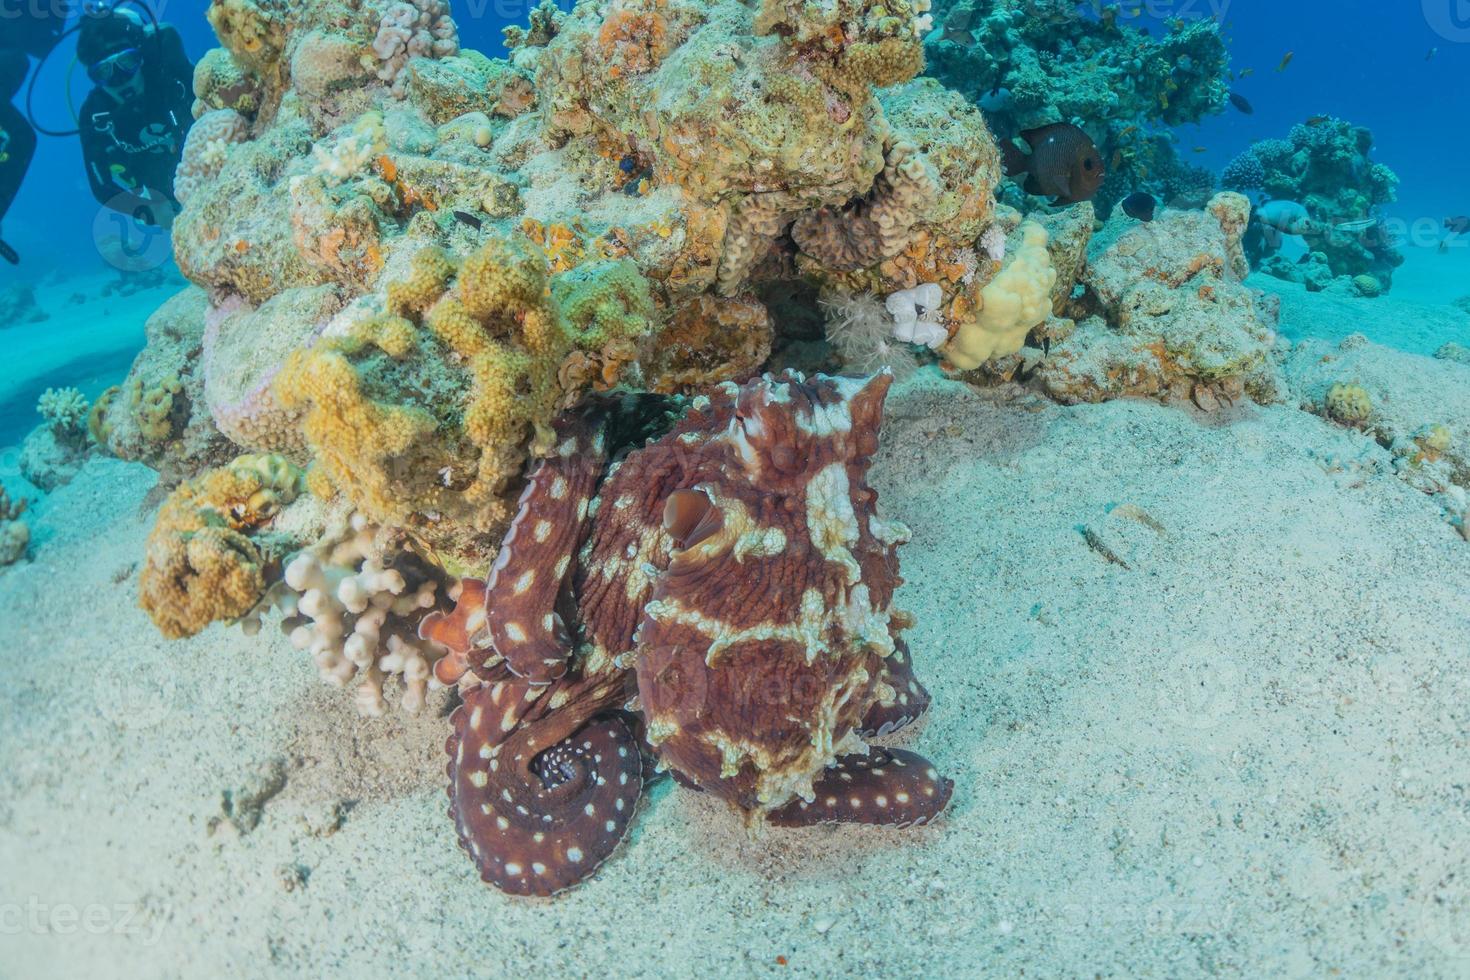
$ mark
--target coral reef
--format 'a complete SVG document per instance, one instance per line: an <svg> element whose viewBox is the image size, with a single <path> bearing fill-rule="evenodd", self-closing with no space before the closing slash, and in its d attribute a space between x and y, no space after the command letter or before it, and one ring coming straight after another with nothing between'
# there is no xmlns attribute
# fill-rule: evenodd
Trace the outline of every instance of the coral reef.
<svg viewBox="0 0 1470 980"><path fill-rule="evenodd" d="M1101 19L1079 15L1076 5L1065 0L939 0L934 9L935 27L926 40L931 74L987 107L1003 132L1010 134L1052 122L1079 120L1127 125L1149 120L1171 126L1192 122L1223 109L1228 95L1228 57L1218 24L1208 19L1172 22L1161 38L1125 24L1114 6Z"/></svg>
<svg viewBox="0 0 1470 980"><path fill-rule="evenodd" d="M217 0L209 15L223 43L195 78L202 127L180 175L188 201L174 228L179 267L209 294L201 358L130 380L108 414L113 451L153 463L149 446L178 443L184 405L207 404L218 431L243 448L288 452L315 462L313 488L337 490L370 520L412 527L464 557L505 528L526 462L548 448L541 436L557 411L589 392L619 386L669 393L751 376L771 354L776 326L762 299L803 278L835 292L883 297L937 283L946 309L926 341L979 319L984 288L1003 263L978 256L975 244L992 226L999 156L980 112L930 79L920 79L926 0L760 3L629 0L538 10L528 31L511 33L509 62L460 50L442 0L284 3L279 0Z"/></svg>
<svg viewBox="0 0 1470 980"><path fill-rule="evenodd" d="M85 445L88 436L87 423L90 406L80 391L74 388L47 389L40 398L37 405L37 411L46 422L57 439L73 445Z"/></svg>
<svg viewBox="0 0 1470 980"><path fill-rule="evenodd" d="M323 474L371 519L402 525L449 522L479 533L502 530L510 515L508 492L533 444L550 449L543 435L564 396L558 370L575 350L601 362L598 386L611 387L637 362L637 344L650 330L653 307L645 281L627 260L591 262L552 277L545 254L522 235L504 240L492 239L458 266L443 250L425 249L414 256L409 275L387 286L387 312L362 319L290 358L274 387L282 406L303 413L303 431Z"/></svg>
<svg viewBox="0 0 1470 980"><path fill-rule="evenodd" d="M1016 353L1023 345L1027 334L1050 316L1057 276L1047 249L1048 237L1046 230L1034 221L1021 226L1016 246L1007 249L1012 261L981 292L978 315L961 326L944 351L947 361L960 370L974 370L993 358Z"/></svg>
<svg viewBox="0 0 1470 980"><path fill-rule="evenodd" d="M114 395L99 400L98 414L87 422L102 448L124 459L142 462L162 472L167 481L176 482L227 459L239 452L217 430L205 404L200 358L208 299L203 291L191 286L164 303L146 322L147 346L135 361L125 382Z"/></svg>
<svg viewBox="0 0 1470 980"><path fill-rule="evenodd" d="M727 801L749 820L794 827L835 820L904 825L927 822L946 806L953 785L912 752L866 747L863 738L891 732L918 717L929 703L900 635L912 620L891 605L898 582L895 547L908 539L906 528L879 519L866 475L891 377L856 380L783 376L718 387L660 439L632 452L597 486L613 430L601 409L561 417L556 425L557 453L536 469L487 582L466 584L454 612L427 617L420 632L449 649L438 677L465 692L449 744L452 809L462 843L486 880L513 894L547 895L575 885L608 858L627 830L643 783L638 732L659 761L687 782ZM561 621L558 608L576 608L575 631ZM575 606L559 607L558 599L570 582ZM637 684L637 702L627 703L628 683Z"/></svg>
<svg viewBox="0 0 1470 980"><path fill-rule="evenodd" d="M1372 160L1373 136L1369 130L1335 117L1295 126L1287 139L1270 139L1256 143L1229 165L1224 176L1226 187L1244 192L1258 191L1268 199L1295 202L1304 206L1314 225L1314 232L1305 236L1311 251L1319 253L1334 277L1372 276L1384 292L1391 288L1393 272L1405 260L1379 220L1382 206L1395 201L1398 178L1390 168ZM1254 264L1260 265L1270 252L1267 236L1256 234L1247 238L1247 249ZM1278 266L1264 265L1264 271L1280 275Z"/></svg>
<svg viewBox="0 0 1470 980"><path fill-rule="evenodd" d="M1205 211L1164 211L1148 226L1117 215L1100 236L1104 246L1084 265L1076 260L1076 250L1087 248L1087 238L1074 231L1063 233L1058 265L1079 271L1080 298L1069 300L1073 285L1060 279L1053 298L1064 318L1050 322L1036 339L1047 349L1030 348L1015 357L994 362L981 371L984 376L1027 381L1063 403L1092 402L1121 397L1142 397L1191 402L1206 412L1248 397L1262 403L1278 400L1282 388L1272 356L1279 306L1242 284L1248 269L1240 243L1251 213L1247 200L1236 193L1216 195Z"/></svg>
<svg viewBox="0 0 1470 980"><path fill-rule="evenodd" d="M13 501L4 487L0 485L0 567L11 565L24 558L30 541L30 531L28 525L23 519L29 503L25 500Z"/></svg>
<svg viewBox="0 0 1470 980"><path fill-rule="evenodd" d="M227 161L231 145L244 141L248 137L249 127L248 120L235 109L226 108L210 111L199 117L189 131L174 185L175 196L181 204L185 204L198 186L217 177Z"/></svg>
<svg viewBox="0 0 1470 980"><path fill-rule="evenodd" d="M1207 18L1171 20L1161 37L1127 24L1120 7L1108 5L1095 18L1068 0L939 0L934 9L935 26L926 39L929 73L982 107L995 130L1006 138L1049 123L1074 122L1086 128L1106 159L1109 176L1097 198L1100 215L1109 215L1115 203L1139 189L1178 206L1201 206L1213 190L1212 176L1179 160L1171 129L1223 110L1229 91L1227 50L1217 22ZM1024 196L1016 192L1007 202L1022 203Z"/></svg>
<svg viewBox="0 0 1470 980"><path fill-rule="evenodd" d="M39 399L36 409L46 423L29 433L23 443L19 463L21 471L28 481L48 493L70 481L92 452L89 422L92 414L91 409L82 393L74 388L46 390Z"/></svg>

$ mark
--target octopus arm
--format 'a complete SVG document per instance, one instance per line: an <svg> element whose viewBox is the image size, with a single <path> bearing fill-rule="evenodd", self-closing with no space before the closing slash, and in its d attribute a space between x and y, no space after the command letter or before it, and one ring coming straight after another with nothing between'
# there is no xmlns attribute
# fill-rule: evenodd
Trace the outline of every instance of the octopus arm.
<svg viewBox="0 0 1470 980"><path fill-rule="evenodd" d="M606 464L605 417L596 412L565 415L557 421L554 454L537 464L522 495L518 512L503 540L486 587L490 598L486 623L491 645L516 675L544 685L564 675L568 668L572 644L566 625L556 609L573 560L588 530L590 506Z"/></svg>
<svg viewBox="0 0 1470 980"><path fill-rule="evenodd" d="M480 579L466 578L461 580L455 608L447 612L431 612L420 621L418 632L421 639L431 642L449 652L434 664L435 678L446 687L456 685L472 668L481 664L489 651L478 649L474 637L483 630L486 622L486 583Z"/></svg>
<svg viewBox="0 0 1470 980"><path fill-rule="evenodd" d="M911 655L902 640L897 640L895 652L883 660L877 689L882 693L880 700L875 701L864 717L858 733L865 738L885 736L910 725L926 712L930 703L930 695L914 674Z"/></svg>
<svg viewBox="0 0 1470 980"><path fill-rule="evenodd" d="M840 757L814 781L814 799L810 802L799 799L771 812L767 818L772 824L785 827L801 827L833 822L858 823L903 827L926 824L944 809L952 795L953 781L940 776L925 758L909 751L874 747L868 755L851 755Z"/></svg>
<svg viewBox="0 0 1470 980"><path fill-rule="evenodd" d="M500 737L501 718L490 699L488 687L471 691L455 717L455 732L448 742L451 807L461 842L485 881L512 895L549 896L571 887L590 875L612 854L627 831L643 785L642 762L637 742L619 716L604 713L542 750L538 736L557 738L556 725L529 723L507 738Z"/></svg>

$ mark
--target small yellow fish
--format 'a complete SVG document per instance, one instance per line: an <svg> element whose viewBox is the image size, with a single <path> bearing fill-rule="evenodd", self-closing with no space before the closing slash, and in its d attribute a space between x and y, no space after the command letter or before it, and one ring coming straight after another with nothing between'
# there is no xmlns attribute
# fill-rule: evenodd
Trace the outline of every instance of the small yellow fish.
<svg viewBox="0 0 1470 980"><path fill-rule="evenodd" d="M1276 71L1279 72L1283 72L1288 66L1294 58L1294 51L1288 51L1284 56Z"/></svg>

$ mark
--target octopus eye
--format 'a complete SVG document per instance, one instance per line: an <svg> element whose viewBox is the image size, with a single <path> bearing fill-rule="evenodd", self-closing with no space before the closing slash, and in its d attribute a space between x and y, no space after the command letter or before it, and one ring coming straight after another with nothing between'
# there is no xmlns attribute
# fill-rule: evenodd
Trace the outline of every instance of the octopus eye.
<svg viewBox="0 0 1470 980"><path fill-rule="evenodd" d="M722 514L705 493L698 490L678 490L669 496L665 505L664 526L673 538L677 549L686 550L717 534L723 526Z"/></svg>

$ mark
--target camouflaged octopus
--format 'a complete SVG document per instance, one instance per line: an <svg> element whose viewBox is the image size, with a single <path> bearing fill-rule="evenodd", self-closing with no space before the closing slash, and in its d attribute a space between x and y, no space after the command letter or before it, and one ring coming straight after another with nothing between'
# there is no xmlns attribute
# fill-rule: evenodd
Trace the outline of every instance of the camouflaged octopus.
<svg viewBox="0 0 1470 980"><path fill-rule="evenodd" d="M891 606L899 579L896 546L908 540L907 529L876 516L876 494L866 483L891 376L860 380L788 375L721 387L697 399L670 432L610 466L607 413L591 409L559 419L555 452L535 468L487 581L463 581L455 610L426 618L420 633L450 651L436 667L440 682L459 685L463 696L448 743L451 809L461 841L487 882L516 895L550 895L581 881L607 859L625 834L653 761L686 785L722 797L752 820L793 827L836 821L906 826L925 823L945 808L953 787L920 755L863 743L914 721L929 705L899 634L912 620Z"/></svg>

